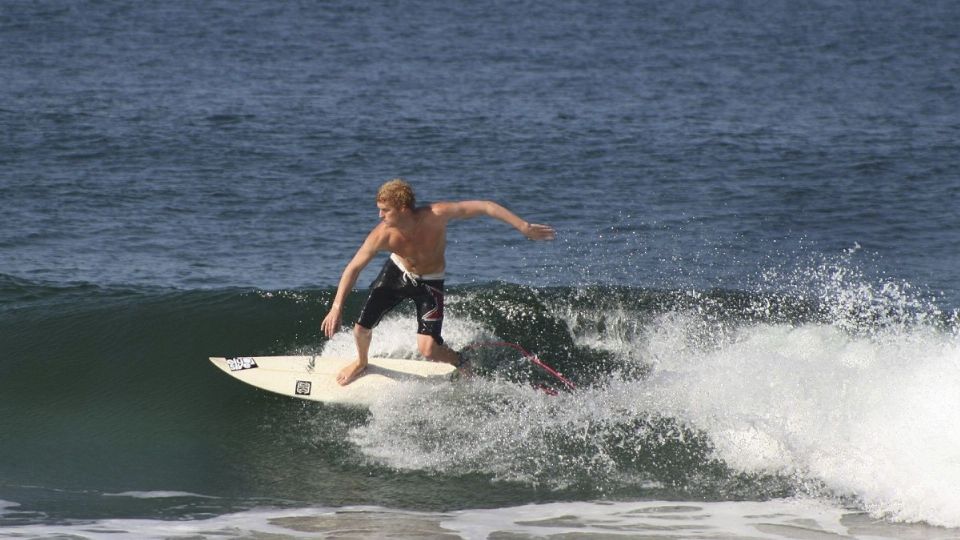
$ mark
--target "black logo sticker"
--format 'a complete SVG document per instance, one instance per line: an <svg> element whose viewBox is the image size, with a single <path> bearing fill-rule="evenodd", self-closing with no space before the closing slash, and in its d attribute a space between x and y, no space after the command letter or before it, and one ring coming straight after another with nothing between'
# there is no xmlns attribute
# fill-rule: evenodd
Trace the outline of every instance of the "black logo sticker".
<svg viewBox="0 0 960 540"><path fill-rule="evenodd" d="M311 394L312 383L309 381L301 381L299 380L296 382L295 395L302 395L306 396Z"/></svg>

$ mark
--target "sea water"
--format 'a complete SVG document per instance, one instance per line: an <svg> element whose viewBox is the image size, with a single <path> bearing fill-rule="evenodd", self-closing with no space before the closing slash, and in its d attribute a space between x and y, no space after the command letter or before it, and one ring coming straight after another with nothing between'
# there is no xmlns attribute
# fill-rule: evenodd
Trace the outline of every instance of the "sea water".
<svg viewBox="0 0 960 540"><path fill-rule="evenodd" d="M413 2L377 3L4 2L0 9L0 198L0 537L169 538L463 537L956 538L960 529L960 286L960 176L960 9L952 2L897 3ZM411 180L421 201L493 198L527 220L557 227L556 242L531 243L507 225L484 218L450 224L444 338L455 349L498 340L521 344L577 383L577 391L552 396L502 371L445 385L407 385L386 393L367 411L275 397L224 377L205 360L209 355L352 354L349 326L329 340L318 331L344 266L376 220L375 189L394 175ZM417 359L411 306L403 306L376 329L372 353ZM355 318L383 256L366 269L345 307L346 322ZM501 351L493 357L522 367L523 359Z"/></svg>

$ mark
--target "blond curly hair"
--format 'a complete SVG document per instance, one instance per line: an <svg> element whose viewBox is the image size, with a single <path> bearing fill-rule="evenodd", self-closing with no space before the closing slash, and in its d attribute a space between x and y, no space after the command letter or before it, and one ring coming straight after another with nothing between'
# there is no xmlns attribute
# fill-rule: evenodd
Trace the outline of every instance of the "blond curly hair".
<svg viewBox="0 0 960 540"><path fill-rule="evenodd" d="M376 201L388 204L397 208L401 208L406 207L412 210L415 206L415 197L413 189L410 184L401 178L395 178L388 181L381 186L378 191Z"/></svg>

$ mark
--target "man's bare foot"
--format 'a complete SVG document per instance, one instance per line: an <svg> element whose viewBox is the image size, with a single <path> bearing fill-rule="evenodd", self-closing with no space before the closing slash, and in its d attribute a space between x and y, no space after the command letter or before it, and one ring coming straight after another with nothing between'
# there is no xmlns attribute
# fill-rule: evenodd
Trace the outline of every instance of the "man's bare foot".
<svg viewBox="0 0 960 540"><path fill-rule="evenodd" d="M343 368L338 374L336 378L337 381L342 387L352 382L363 374L367 367L365 363L361 365L359 361L356 361Z"/></svg>

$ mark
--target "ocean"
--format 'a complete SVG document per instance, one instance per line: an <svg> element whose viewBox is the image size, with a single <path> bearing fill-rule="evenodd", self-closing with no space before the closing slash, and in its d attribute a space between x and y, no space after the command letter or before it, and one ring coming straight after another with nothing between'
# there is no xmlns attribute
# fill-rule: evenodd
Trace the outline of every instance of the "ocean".
<svg viewBox="0 0 960 540"><path fill-rule="evenodd" d="M959 538L960 523L960 5L952 1L580 1L184 2L9 0L0 3L0 498L0 538L884 538ZM376 188L395 175L411 181L421 202L490 198L530 221L555 226L556 241L534 242L490 218L454 222L448 233L445 338L455 349L493 340L519 343L572 379L578 389L551 397L516 378L495 375L431 386L411 384L386 393L367 411L274 396L225 377L206 360L210 355L353 354L349 326L329 340L319 330L343 268L377 220ZM417 359L412 306L402 306L376 329L371 353ZM348 323L356 317L385 253L364 271L344 310Z"/></svg>

